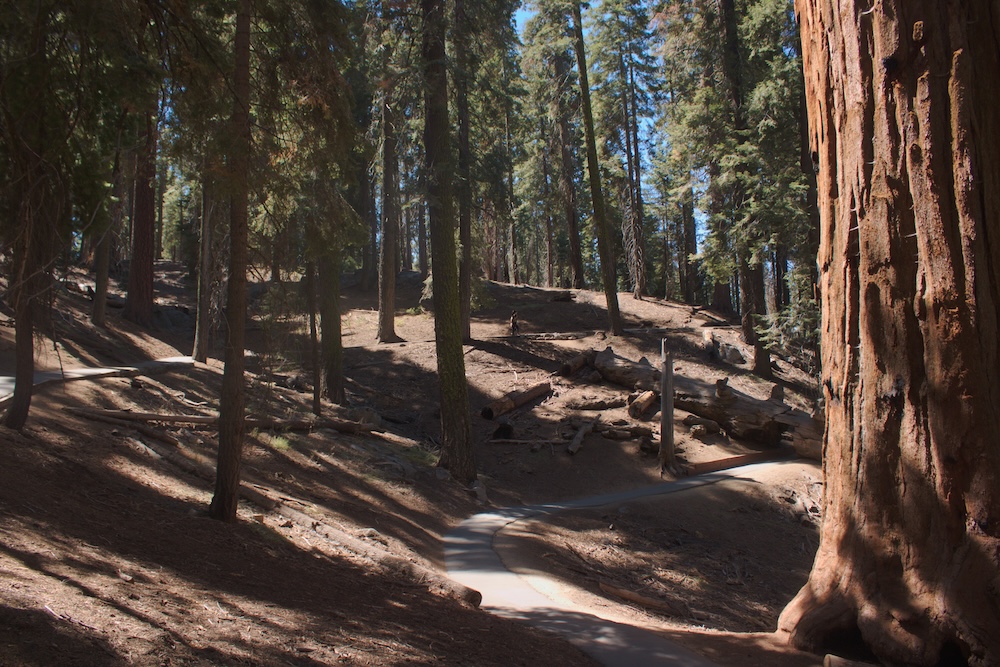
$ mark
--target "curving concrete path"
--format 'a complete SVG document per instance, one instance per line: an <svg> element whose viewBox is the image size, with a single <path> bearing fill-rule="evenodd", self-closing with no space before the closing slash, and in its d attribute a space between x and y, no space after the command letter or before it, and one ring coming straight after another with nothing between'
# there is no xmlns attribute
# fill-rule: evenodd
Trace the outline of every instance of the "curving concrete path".
<svg viewBox="0 0 1000 667"><path fill-rule="evenodd" d="M33 385L37 386L53 382L61 382L100 377L136 374L153 369L158 369L171 366L188 366L194 364L193 358L189 356L179 356L140 362L134 365L100 368L74 368L55 370L35 371ZM12 398L16 378L8 376L0 376L0 407Z"/></svg>
<svg viewBox="0 0 1000 667"><path fill-rule="evenodd" d="M695 667L711 667L714 663L652 632L599 617L589 610L574 604L553 600L537 590L524 578L508 570L493 547L494 538L499 531L518 521L572 509L593 508L630 501L640 498L692 490L726 480L737 479L744 473L767 466L781 465L781 462L755 464L628 491L600 495L566 502L501 509L473 515L444 537L446 568L451 578L483 593L482 608L501 616L521 620L539 628L558 633L599 662L610 667L674 666Z"/></svg>

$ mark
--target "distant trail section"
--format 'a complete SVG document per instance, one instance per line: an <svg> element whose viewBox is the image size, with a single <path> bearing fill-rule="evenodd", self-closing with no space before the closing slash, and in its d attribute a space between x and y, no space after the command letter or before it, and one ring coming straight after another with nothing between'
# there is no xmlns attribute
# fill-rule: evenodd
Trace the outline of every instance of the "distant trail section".
<svg viewBox="0 0 1000 667"><path fill-rule="evenodd" d="M726 480L739 480L745 473L781 464L772 462L750 465L627 491L599 495L565 502L500 509L473 515L444 537L445 561L449 577L483 593L482 608L500 616L521 620L541 629L558 633L599 662L610 667L670 666L711 667L714 663L652 632L600 617L591 609L550 598L532 587L526 579L508 569L494 549L494 539L498 532L519 521L569 510L600 507L652 496L695 490Z"/></svg>
<svg viewBox="0 0 1000 667"><path fill-rule="evenodd" d="M150 371L174 367L192 366L195 362L191 356L177 356L140 362L132 365L109 367L83 368L70 368L59 370L35 371L33 386L37 387L44 384L105 377L120 377L139 374ZM6 376L0 376L0 407L4 406L12 397L15 383L14 377Z"/></svg>

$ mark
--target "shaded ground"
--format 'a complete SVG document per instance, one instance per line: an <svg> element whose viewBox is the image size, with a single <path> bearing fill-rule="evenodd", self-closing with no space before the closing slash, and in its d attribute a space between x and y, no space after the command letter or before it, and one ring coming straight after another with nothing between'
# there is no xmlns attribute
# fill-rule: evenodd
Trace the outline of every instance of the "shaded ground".
<svg viewBox="0 0 1000 667"><path fill-rule="evenodd" d="M441 535L482 506L475 496L432 467L438 434L432 316L415 311L419 284L400 287L397 330L405 343L377 345L374 296L350 292L342 301L349 410L325 405L327 415L375 421L386 430L380 434L250 432L245 451L245 469L259 491L312 518L313 526L244 501L238 526L223 525L205 518L212 482L162 457L177 449L190 461L212 463L217 442L212 428L107 424L65 412L64 407L94 407L177 414L210 414L217 408L220 362L152 375L68 383L39 389L24 435L0 430L0 665L416 664L588 664L568 643L462 605L432 583L330 536L328 528L422 568L441 568ZM676 506L655 501L560 516L550 522L525 524L504 538L504 555L525 572L545 572L625 618L662 629L725 664L749 664L747 653L766 658L769 635L705 635L703 629L768 632L781 608L804 580L815 549L819 472L803 465L794 472ZM734 366L708 362L702 350L702 330L709 324L718 338L738 345L736 328L686 306L621 298L630 335L609 339L602 295L575 291L575 301L555 302L553 291L489 284L493 305L476 313L466 359L474 415L493 398L549 380L553 395L506 415L518 445L489 442L497 423L474 419L476 453L490 502L498 506L560 500L659 482L659 465L632 440L618 441L591 434L576 457L565 454L565 438L596 413L571 407L584 399L621 398L627 391L585 379L551 377L562 362L583 350L612 346L622 357L655 359L666 335L681 373L700 378L728 377L743 392L766 399L771 387ZM189 353L193 332L192 293L176 265L159 265L157 324L152 332L133 329L112 310L109 329L95 329L85 320L90 303L82 292L62 290L52 313L58 346L39 344L40 366L112 365ZM292 417L309 413L310 393L276 386L276 382L309 390L303 322L284 309L298 298L295 284L275 288L256 285L247 409L251 416ZM675 434L681 456L691 464L755 450L720 435L698 440L678 425ZM601 580L661 601L672 613L623 602L599 588ZM779 361L787 402L809 409L810 398L794 391L809 380ZM13 331L0 329L0 374L12 374ZM655 413L637 422L622 407L602 411L602 422L626 420L659 429ZM507 338L509 314L518 310L522 337ZM578 331L580 338L544 341L533 334ZM787 664L811 664L802 656Z"/></svg>

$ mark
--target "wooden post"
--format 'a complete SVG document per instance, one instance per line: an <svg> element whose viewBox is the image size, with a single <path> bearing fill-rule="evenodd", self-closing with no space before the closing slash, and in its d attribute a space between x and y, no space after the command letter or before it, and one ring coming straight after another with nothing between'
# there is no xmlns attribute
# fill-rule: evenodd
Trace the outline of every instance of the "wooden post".
<svg viewBox="0 0 1000 667"><path fill-rule="evenodd" d="M661 400L660 439L659 458L661 466L661 476L666 470L674 474L677 470L674 440L674 410L673 367L672 354L667 352L666 339L661 339L661 388L660 392Z"/></svg>

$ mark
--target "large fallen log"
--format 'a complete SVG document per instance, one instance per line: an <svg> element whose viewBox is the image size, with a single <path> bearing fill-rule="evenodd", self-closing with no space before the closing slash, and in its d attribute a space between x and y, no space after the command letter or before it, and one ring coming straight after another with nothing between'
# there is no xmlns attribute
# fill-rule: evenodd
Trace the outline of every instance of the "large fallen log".
<svg viewBox="0 0 1000 667"><path fill-rule="evenodd" d="M585 366L592 364L594 358L596 354L595 350L590 350L572 358L561 366L559 373L562 376L567 377L571 376L580 370Z"/></svg>
<svg viewBox="0 0 1000 667"><path fill-rule="evenodd" d="M544 396L551 392L551 386L549 382L543 382L526 390L511 392L503 397L492 402L482 409L481 414L483 418L491 420L501 415L542 396Z"/></svg>
<svg viewBox="0 0 1000 667"><path fill-rule="evenodd" d="M801 420L809 418L803 412L774 400L760 400L723 384L725 391L717 392L719 383L711 380L697 380L675 373L674 382L674 407L716 422L732 437L773 446L779 445L784 434L800 424ZM643 358L636 362L619 356L609 347L595 356L594 366L606 381L631 389L654 389L660 381L660 371Z"/></svg>

